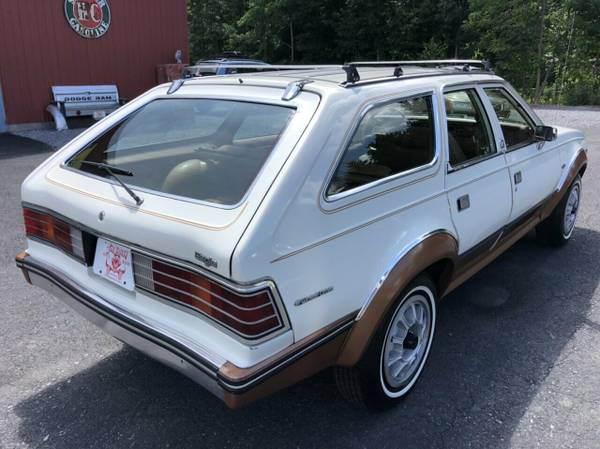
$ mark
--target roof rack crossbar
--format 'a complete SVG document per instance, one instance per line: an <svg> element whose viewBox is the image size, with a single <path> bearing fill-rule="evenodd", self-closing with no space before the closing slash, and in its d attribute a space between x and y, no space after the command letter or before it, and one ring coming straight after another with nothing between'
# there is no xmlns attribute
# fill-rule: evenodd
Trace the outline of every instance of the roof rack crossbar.
<svg viewBox="0 0 600 449"><path fill-rule="evenodd" d="M441 68L445 66L454 66L463 71L481 70L482 71L491 72L492 68L490 62L485 60L451 59L443 60L418 60L396 61L368 61L352 62L346 63L343 67L347 75L347 80L341 84L346 86L358 83L360 79L357 68L362 67L380 68L383 67L394 67L393 77L396 78L403 75L403 66L428 66L436 68Z"/></svg>
<svg viewBox="0 0 600 449"><path fill-rule="evenodd" d="M490 62L486 60L464 59L442 59L440 60L416 60L382 61L369 61L349 62L348 65L353 65L357 67L379 67L402 66L416 65L419 66L432 66L436 67L449 66L461 66L465 65L474 66L478 66L485 70L491 70L491 66Z"/></svg>

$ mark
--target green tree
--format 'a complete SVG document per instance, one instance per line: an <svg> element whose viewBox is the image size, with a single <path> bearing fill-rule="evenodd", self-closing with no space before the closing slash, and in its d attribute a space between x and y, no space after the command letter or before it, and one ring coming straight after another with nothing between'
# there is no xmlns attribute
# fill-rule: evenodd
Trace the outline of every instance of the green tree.
<svg viewBox="0 0 600 449"><path fill-rule="evenodd" d="M250 56L262 59L271 62L278 62L286 59L288 52L285 47L291 45L284 39L284 32L289 25L289 17L287 13L287 0L248 0L244 14L238 20L226 28L229 34L228 42L231 48L235 48Z"/></svg>
<svg viewBox="0 0 600 449"><path fill-rule="evenodd" d="M571 28L570 30L568 50L564 58L564 68L558 81L560 91L562 95L561 100L571 104L600 104L600 0L573 0L566 3L570 9Z"/></svg>
<svg viewBox="0 0 600 449"><path fill-rule="evenodd" d="M536 84L536 71L541 63L538 59L538 46L540 17L537 0L470 0L470 12L465 28L476 37L468 46L474 56L489 58L498 71L519 87L530 87Z"/></svg>
<svg viewBox="0 0 600 449"><path fill-rule="evenodd" d="M446 58L448 50L448 46L444 40L438 39L432 37L429 41L425 43L423 51L421 54L422 59L427 60L438 59L442 59Z"/></svg>
<svg viewBox="0 0 600 449"><path fill-rule="evenodd" d="M534 101L559 101L600 104L600 0L189 0L189 23L192 59L214 55L226 50L236 50L272 63L339 63L350 60L367 60L463 57L490 58L496 70Z"/></svg>
<svg viewBox="0 0 600 449"><path fill-rule="evenodd" d="M209 57L217 54L227 49L227 44L229 40L229 35L228 24L229 24L239 19L243 13L245 7L244 0L189 0L188 5L188 18L189 26L191 62L203 57Z"/></svg>

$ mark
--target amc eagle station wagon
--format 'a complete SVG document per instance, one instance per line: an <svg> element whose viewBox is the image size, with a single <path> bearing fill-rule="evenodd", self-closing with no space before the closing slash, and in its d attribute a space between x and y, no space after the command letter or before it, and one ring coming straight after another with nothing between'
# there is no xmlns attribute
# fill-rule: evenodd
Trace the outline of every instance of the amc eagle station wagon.
<svg viewBox="0 0 600 449"><path fill-rule="evenodd" d="M557 246L568 241L574 232L587 158L584 137L580 131L546 126L515 91L482 61L454 60L346 64L180 80L153 88L88 129L38 167L22 184L22 203L28 248L15 258L27 281L52 293L113 336L190 377L235 409L331 366L342 396L378 410L399 401L413 388L427 360L435 330L437 302L533 229L541 240Z"/></svg>

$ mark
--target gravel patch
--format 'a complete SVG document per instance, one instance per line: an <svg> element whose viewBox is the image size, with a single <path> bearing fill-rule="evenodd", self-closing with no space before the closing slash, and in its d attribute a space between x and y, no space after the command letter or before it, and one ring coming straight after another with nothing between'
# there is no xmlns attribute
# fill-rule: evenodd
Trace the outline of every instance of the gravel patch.
<svg viewBox="0 0 600 449"><path fill-rule="evenodd" d="M62 147L77 136L87 128L78 128L76 129L71 129L60 131L44 129L40 130L35 130L21 131L14 133L14 134L42 142L50 146L55 149L58 149Z"/></svg>
<svg viewBox="0 0 600 449"><path fill-rule="evenodd" d="M574 108L570 107L567 109L564 107L543 107L534 109L538 115L546 124L556 126L562 126L580 129L588 129L600 127L600 109L589 107L580 107Z"/></svg>

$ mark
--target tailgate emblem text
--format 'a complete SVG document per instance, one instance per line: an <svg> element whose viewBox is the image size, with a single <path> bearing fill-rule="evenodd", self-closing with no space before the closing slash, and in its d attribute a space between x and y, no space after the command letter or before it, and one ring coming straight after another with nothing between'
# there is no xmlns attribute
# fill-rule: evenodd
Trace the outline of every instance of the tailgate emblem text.
<svg viewBox="0 0 600 449"><path fill-rule="evenodd" d="M213 267L217 269L218 265L217 261L210 257L208 257L196 251L195 254L195 258L201 262L208 268Z"/></svg>
<svg viewBox="0 0 600 449"><path fill-rule="evenodd" d="M300 299L296 300L294 303L295 306L300 306L308 302L327 294L333 291L334 288L331 286L324 289L318 291L310 295Z"/></svg>

